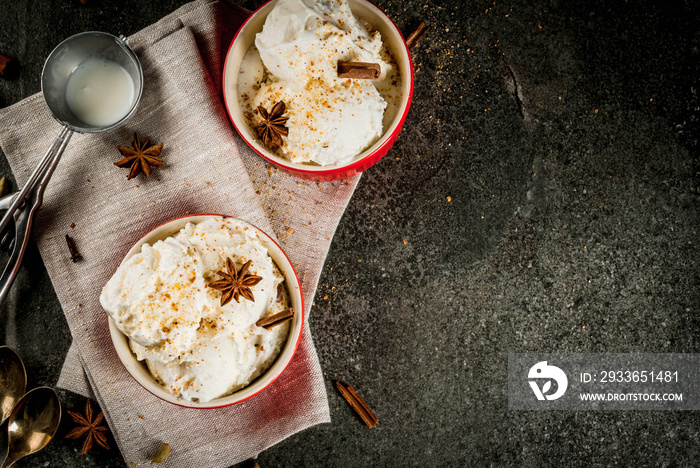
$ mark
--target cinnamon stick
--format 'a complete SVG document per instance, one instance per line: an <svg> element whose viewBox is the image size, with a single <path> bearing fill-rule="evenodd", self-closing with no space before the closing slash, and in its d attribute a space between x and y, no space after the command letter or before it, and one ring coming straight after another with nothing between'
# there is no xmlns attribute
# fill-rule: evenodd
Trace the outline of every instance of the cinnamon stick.
<svg viewBox="0 0 700 468"><path fill-rule="evenodd" d="M292 319L294 315L294 311L291 307L272 316L261 319L256 322L256 326L262 327L269 330L270 329L287 321Z"/></svg>
<svg viewBox="0 0 700 468"><path fill-rule="evenodd" d="M376 63L358 62L338 61L337 66L338 78L368 79L375 80L379 78L381 71L380 65Z"/></svg>
<svg viewBox="0 0 700 468"><path fill-rule="evenodd" d="M422 21L417 28L411 33L406 41L407 47L411 50L417 43L427 32L430 28Z"/></svg>
<svg viewBox="0 0 700 468"><path fill-rule="evenodd" d="M378 418L364 401L351 386L345 385L338 381L336 381L336 386L340 393L370 429L378 423Z"/></svg>

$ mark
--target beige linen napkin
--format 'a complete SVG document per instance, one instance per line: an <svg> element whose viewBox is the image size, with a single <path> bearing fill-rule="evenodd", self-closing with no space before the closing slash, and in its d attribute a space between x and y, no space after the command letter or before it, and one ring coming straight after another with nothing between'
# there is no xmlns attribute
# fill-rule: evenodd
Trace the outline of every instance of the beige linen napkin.
<svg viewBox="0 0 700 468"><path fill-rule="evenodd" d="M99 305L99 292L132 244L152 227L188 213L215 212L241 217L276 235L300 274L305 297L307 318L331 238L359 177L343 182L319 184L302 181L267 167L234 133L219 99L223 59L231 37L248 12L216 2L201 0L189 4L128 39L142 62L145 75L144 97L137 113L124 127L104 134L74 136L47 190L34 230L35 239L64 311L74 340L60 382L62 387L97 397L128 466L146 466L161 441L174 446L168 464L172 467L210 466L225 467L250 457L294 433L312 425L330 421L322 374L306 321L301 343L290 366L270 388L240 405L214 410L185 409L162 402L136 384L120 363L111 345L106 315ZM39 94L0 111L0 143L19 183L23 184L59 129ZM127 182L125 170L111 164L120 157L115 147L129 141L134 131L165 143L163 157L167 166L156 170L151 180L140 177ZM63 236L68 232L74 237L85 260L71 264Z"/></svg>

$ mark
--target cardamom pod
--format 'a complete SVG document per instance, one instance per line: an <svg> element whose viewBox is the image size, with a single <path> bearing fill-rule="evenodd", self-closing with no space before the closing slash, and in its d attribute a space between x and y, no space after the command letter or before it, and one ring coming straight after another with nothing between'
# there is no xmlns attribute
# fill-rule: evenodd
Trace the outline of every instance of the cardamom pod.
<svg viewBox="0 0 700 468"><path fill-rule="evenodd" d="M170 445L166 443L162 443L155 453L152 460L151 464L157 464L161 463L166 460L170 453L171 449Z"/></svg>

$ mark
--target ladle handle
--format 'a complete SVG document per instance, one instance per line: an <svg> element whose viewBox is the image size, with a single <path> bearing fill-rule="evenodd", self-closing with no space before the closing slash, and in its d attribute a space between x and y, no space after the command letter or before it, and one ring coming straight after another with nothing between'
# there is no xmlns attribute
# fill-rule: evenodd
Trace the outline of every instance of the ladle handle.
<svg viewBox="0 0 700 468"><path fill-rule="evenodd" d="M15 198L0 221L0 233L6 228L18 207L22 204L28 194L35 186L37 182L44 172L46 168L50 163L65 140L69 139L73 131L66 126L64 126L59 134L54 140L51 146L42 159L40 163L36 168L17 196Z"/></svg>
<svg viewBox="0 0 700 468"><path fill-rule="evenodd" d="M5 299L19 270L23 256L29 241L34 215L43 202L43 194L48 183L59 162L62 155L73 133L70 129L64 127L63 131L54 141L52 146L23 189L15 197L3 219L3 223L8 216L14 216L15 222L15 237L13 251L0 279L0 304ZM24 206L18 210L23 192L25 192L25 200L30 206ZM30 187L29 181L33 182Z"/></svg>

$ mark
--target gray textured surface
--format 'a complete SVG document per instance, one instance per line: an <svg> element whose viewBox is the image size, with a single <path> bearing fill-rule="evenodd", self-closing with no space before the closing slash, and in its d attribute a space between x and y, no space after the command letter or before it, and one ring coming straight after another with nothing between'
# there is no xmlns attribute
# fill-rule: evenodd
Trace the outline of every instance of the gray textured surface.
<svg viewBox="0 0 700 468"><path fill-rule="evenodd" d="M505 382L508 352L699 352L698 207L700 112L700 21L692 1L614 5L610 2L446 2L390 0L377 2L406 33L423 18L433 28L414 52L417 71L413 105L400 139L389 155L364 176L337 233L322 278L310 323L328 385L333 423L305 431L260 454L260 466L697 466L700 458L700 416L694 412L508 412ZM66 1L5 1L0 14L0 51L18 58L22 69L18 81L0 81L0 107L38 92L41 67L50 50L65 37L90 28L129 35L173 10L183 2L91 1L88 7ZM31 247L9 301L0 308L0 334L25 358L31 386L55 383L71 337L35 247ZM61 438L71 427L66 421L49 449L16 466L123 466L118 452L98 449L81 459L77 442ZM348 381L366 398L381 420L373 430L365 428L331 386L336 377ZM83 398L62 392L64 407L82 408ZM8 174L7 163L0 157L0 173Z"/></svg>

